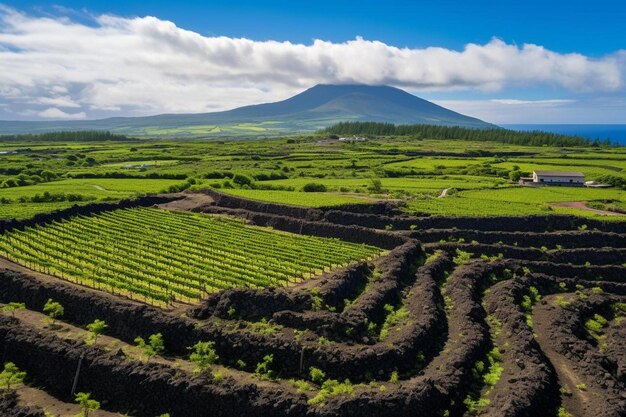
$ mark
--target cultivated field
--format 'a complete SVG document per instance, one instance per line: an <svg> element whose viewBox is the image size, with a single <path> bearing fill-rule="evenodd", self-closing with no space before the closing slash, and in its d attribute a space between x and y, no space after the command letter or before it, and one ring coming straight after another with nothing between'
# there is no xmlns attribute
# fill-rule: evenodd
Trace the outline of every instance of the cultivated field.
<svg viewBox="0 0 626 417"><path fill-rule="evenodd" d="M21 265L84 285L113 293L143 300L151 304L166 305L176 301L191 303L196 302L216 291L236 287L260 288L272 286L276 287L290 285L328 269L340 267L352 261L371 257L379 252L375 247L352 244L331 239L286 234L247 225L238 220L151 209L129 209L57 222L43 226L8 232L0 237L0 255Z"/></svg>
<svg viewBox="0 0 626 417"><path fill-rule="evenodd" d="M0 158L0 211L0 217L26 218L40 212L48 212L88 201L112 200L170 190L213 188L254 199L312 207L321 207L384 199L404 202L408 213L479 216L545 214L571 214L598 219L599 213L582 209L555 205L562 202L583 203L600 210L626 211L624 191L618 186L611 189L591 190L583 188L557 189L522 188L514 179L521 175L530 175L533 169L575 170L583 172L588 180L626 181L624 148L596 147L539 147L503 144L491 142L394 138L376 139L359 142L342 142L314 136L282 139L235 141L167 140L73 143L1 143ZM318 187L307 193L304 187L312 184ZM46 191L52 195L42 198ZM445 189L445 198L439 198Z"/></svg>
<svg viewBox="0 0 626 417"><path fill-rule="evenodd" d="M8 360L27 373L26 382L56 399L33 402L33 387L19 388L0 407L37 413L33 406L68 402L78 361L82 357L78 389L103 402L104 411L144 416L169 414L175 416L243 415L260 416L460 416L481 415L506 416L622 416L626 410L624 391L624 348L626 229L623 224L563 216L488 218L409 217L390 205L352 205L337 209L302 208L243 199L227 194L208 192L212 204L195 206L199 214L151 208L117 208L113 205L86 205L79 218L62 212L34 223L26 221L4 232L1 243L5 255L30 269L5 261L9 269L0 271L0 303L24 303L25 309L8 310L0 318L0 343ZM42 319L51 298L65 309L52 323ZM91 324L97 319L106 322L103 336L94 340ZM189 307L170 305L161 295L197 304ZM154 201L137 199L137 205L154 205ZM147 300L161 307L145 306ZM150 393L151 402L141 400Z"/></svg>
<svg viewBox="0 0 626 417"><path fill-rule="evenodd" d="M87 394L101 406L89 416L181 417L218 416L344 417L475 416L619 417L626 414L626 236L623 149L604 147L534 147L475 141L435 140L399 137L350 142L318 136L245 141L137 140L102 142L1 143L0 166L0 415L69 417L80 413L74 393ZM611 181L612 188L519 187L514 179L532 169L558 168L584 171L588 180Z"/></svg>

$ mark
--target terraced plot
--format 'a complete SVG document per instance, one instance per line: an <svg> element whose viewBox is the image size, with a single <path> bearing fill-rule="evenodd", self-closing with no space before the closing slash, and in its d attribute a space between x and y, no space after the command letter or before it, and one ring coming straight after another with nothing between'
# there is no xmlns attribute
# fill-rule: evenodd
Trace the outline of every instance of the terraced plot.
<svg viewBox="0 0 626 417"><path fill-rule="evenodd" d="M624 356L626 225L567 216L491 217L410 217L390 207L376 207L377 213L362 212L362 206L331 210L273 205L210 193L215 203L199 208L208 214L237 216L260 226L272 226L280 230L364 242L390 249L385 255L354 263L300 285L276 288L234 288L209 294L199 305L172 312L55 280L0 269L0 303L24 302L28 311L0 314L0 342L4 348L4 358L25 371L39 387L66 401L78 362L83 358L79 388L106 402L105 410L147 417L168 413L178 417L230 416L333 417L469 417L477 415L508 417L622 417L626 412ZM25 317L41 310L49 297L61 301L66 308L63 325L72 333L99 318L110 324L105 336L119 339L99 346L87 346L42 326L41 318L29 323ZM128 345L138 336L146 339L157 330L163 336L165 351L142 361ZM212 366L196 373L189 353L197 343L211 341ZM97 218L130 213L155 213L153 209L113 211ZM152 233L149 219L144 221L138 216L137 227ZM183 225L171 224L166 233L172 233ZM169 214L195 225L182 214Z"/></svg>
<svg viewBox="0 0 626 417"><path fill-rule="evenodd" d="M0 239L0 255L30 268L93 287L166 306L171 301L195 302L212 292L234 287L247 287L254 288L289 285L326 270L378 254L380 250L373 246L354 244L337 240L283 233L246 225L240 220L152 209L129 209L78 218L5 234Z"/></svg>

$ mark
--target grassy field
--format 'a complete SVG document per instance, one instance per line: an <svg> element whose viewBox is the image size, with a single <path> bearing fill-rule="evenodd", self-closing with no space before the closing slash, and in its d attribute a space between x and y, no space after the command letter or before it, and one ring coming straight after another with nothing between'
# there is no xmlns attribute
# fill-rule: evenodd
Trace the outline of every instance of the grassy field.
<svg viewBox="0 0 626 417"><path fill-rule="evenodd" d="M184 182L179 180L155 179L119 179L96 178L92 179L69 179L18 187L0 189L0 218L28 218L35 214L48 212L69 207L75 204L82 204L95 201L113 201L131 197L141 194L154 194L166 191L170 187ZM64 201L45 201L45 193ZM40 197L43 201L31 201ZM67 195L76 196L74 199Z"/></svg>
<svg viewBox="0 0 626 417"><path fill-rule="evenodd" d="M531 189L519 187L511 178L514 173L529 175L536 169L576 170L584 172L588 181L608 176L626 179L626 148L574 147L569 148L524 146L487 142L398 138L346 142L311 136L233 141L197 139L163 140L156 139L127 142L51 143L0 143L0 200L0 217L24 217L74 204L68 201L44 202L19 201L47 192L80 194L80 204L86 201L113 200L140 194L153 194L181 184L194 188L209 187L259 200L315 207L364 202L381 199L404 200L408 211L429 214L464 215L509 215L571 213L583 216L598 216L584 210L550 206L555 202L587 202L597 208L620 209L626 205L624 194L621 189L551 188ZM311 183L323 185L328 192L304 193L302 187ZM243 131L262 127L242 124L231 127ZM247 178L245 187L233 180L238 175ZM268 123L262 128L279 129L278 124ZM447 197L437 198L446 189ZM197 126L201 129L216 128L211 126Z"/></svg>
<svg viewBox="0 0 626 417"><path fill-rule="evenodd" d="M327 207L348 204L358 204L371 202L370 199L331 193L322 193L312 192L308 193L302 192L278 191L274 190L257 190L235 189L223 189L222 191L226 193L255 200L272 202L297 206L312 207Z"/></svg>

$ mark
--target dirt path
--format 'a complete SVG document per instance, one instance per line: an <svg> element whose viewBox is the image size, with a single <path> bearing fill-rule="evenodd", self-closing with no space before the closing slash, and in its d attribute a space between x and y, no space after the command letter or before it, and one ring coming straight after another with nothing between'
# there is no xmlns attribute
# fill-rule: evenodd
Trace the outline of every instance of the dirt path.
<svg viewBox="0 0 626 417"><path fill-rule="evenodd" d="M557 373L559 381L559 385L566 390L566 394L562 394L562 403L565 409L575 417L597 417L597 410L593 408L594 400L602 399L602 393L598 392L579 375L574 371L575 367L575 363L562 355L554 349L551 337L554 331L552 327L551 319L554 315L554 308L561 308L554 305L554 298L557 296L546 296L543 301L535 305L533 312L533 329L540 347L554 367ZM585 386L584 390L580 389L581 386Z"/></svg>
<svg viewBox="0 0 626 417"><path fill-rule="evenodd" d="M114 352L121 350L131 360L165 365L175 369L184 371L191 375L196 369L196 365L185 358L156 355L148 358L142 349L115 337L106 335L107 329L98 337L96 345L105 351ZM59 319L54 325L49 324L49 319L45 314L33 310L25 309L15 311L14 316L23 324L38 330L42 333L51 332L60 338L71 342L84 341L89 337L89 331ZM17 391L21 404L41 407L59 417L65 417L76 416L81 410L74 404L66 403L52 396L43 390L27 386L22 386ZM288 380L268 381L260 381L247 372L234 369L217 363L212 365L210 370L246 383L269 387L276 389L289 390L293 388ZM96 417L107 417L120 416L121 414L100 410L92 415ZM10 316L13 314L6 312L0 312L1 315ZM80 378L77 389L80 391ZM309 397L312 393L306 393Z"/></svg>
<svg viewBox="0 0 626 417"><path fill-rule="evenodd" d="M590 212L595 213L600 215L613 216L625 216L622 214L604 210L594 209L586 206L586 203L582 201L576 202L564 202L550 203L551 206L564 207L573 208Z"/></svg>
<svg viewBox="0 0 626 417"><path fill-rule="evenodd" d="M448 194L448 190L449 192L450 188L445 188L447 189L443 189L441 193L438 197L441 198L443 198L447 196Z"/></svg>
<svg viewBox="0 0 626 417"><path fill-rule="evenodd" d="M158 205L159 208L176 211L190 211L195 208L210 204L214 201L209 195L202 193L177 193L175 194L169 194L166 196L179 197L184 197L184 198L176 200L166 203Z"/></svg>
<svg viewBox="0 0 626 417"><path fill-rule="evenodd" d="M110 190L108 190L103 187L99 185L91 185L96 189L102 191L108 192Z"/></svg>
<svg viewBox="0 0 626 417"><path fill-rule="evenodd" d="M80 414L81 410L78 404L68 403L62 401L54 397L42 390L28 386L17 387L16 391L20 405L29 406L37 406L57 417L74 417ZM89 413L89 416L98 417L118 417L122 415L104 410L97 410Z"/></svg>

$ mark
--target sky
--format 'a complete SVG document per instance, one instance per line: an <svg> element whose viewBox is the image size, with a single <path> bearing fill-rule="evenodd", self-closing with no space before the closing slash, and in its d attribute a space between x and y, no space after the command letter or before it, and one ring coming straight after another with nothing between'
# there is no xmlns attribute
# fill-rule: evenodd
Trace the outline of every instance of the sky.
<svg viewBox="0 0 626 417"><path fill-rule="evenodd" d="M476 0L469 2L443 0L437 1L232 1L74 1L0 0L0 120L64 120L174 113L192 113L218 111L245 105L285 99L318 83L355 83L392 85L452 109L494 123L626 123L626 1L506 1Z"/></svg>

